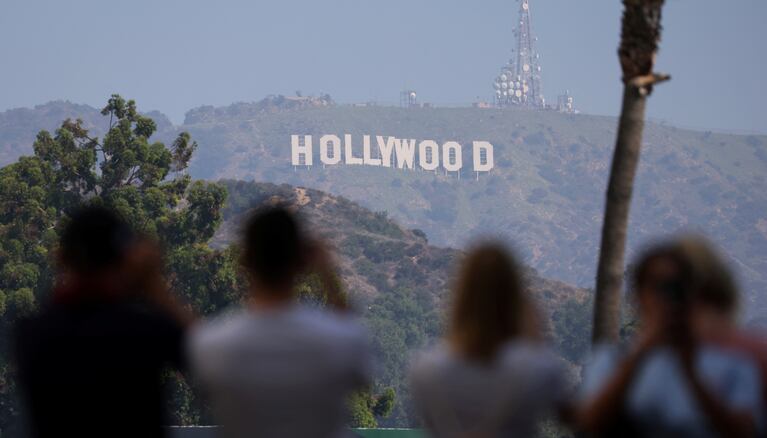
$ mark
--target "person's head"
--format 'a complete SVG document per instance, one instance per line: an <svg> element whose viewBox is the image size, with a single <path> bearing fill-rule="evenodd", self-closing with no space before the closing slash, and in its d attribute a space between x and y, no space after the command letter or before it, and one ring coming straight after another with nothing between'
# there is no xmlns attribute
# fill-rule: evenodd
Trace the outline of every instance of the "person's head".
<svg viewBox="0 0 767 438"><path fill-rule="evenodd" d="M299 222L292 213L283 207L269 207L257 211L246 223L244 235L242 263L254 282L258 293L291 294L296 277L303 270L306 247L306 242Z"/></svg>
<svg viewBox="0 0 767 438"><path fill-rule="evenodd" d="M687 236L679 240L680 248L691 262L697 288L693 292L693 299L697 305L703 306L725 317L733 317L737 310L738 304L738 290L734 279L724 260L709 242L700 236Z"/></svg>
<svg viewBox="0 0 767 438"><path fill-rule="evenodd" d="M645 320L665 315L672 311L677 314L689 311L695 285L692 264L678 244L666 243L651 247L640 256L635 266L633 282L639 305L640 317Z"/></svg>
<svg viewBox="0 0 767 438"><path fill-rule="evenodd" d="M60 264L65 271L75 275L92 277L118 270L121 266L136 239L136 235L128 224L115 213L105 208L96 206L87 206L79 209L71 215L61 234L58 251Z"/></svg>
<svg viewBox="0 0 767 438"><path fill-rule="evenodd" d="M448 339L452 347L460 353L477 360L491 360L503 343L519 335L523 328L527 303L522 272L515 259L503 246L491 243L481 245L470 251L463 263L454 292L452 313L449 325Z"/></svg>

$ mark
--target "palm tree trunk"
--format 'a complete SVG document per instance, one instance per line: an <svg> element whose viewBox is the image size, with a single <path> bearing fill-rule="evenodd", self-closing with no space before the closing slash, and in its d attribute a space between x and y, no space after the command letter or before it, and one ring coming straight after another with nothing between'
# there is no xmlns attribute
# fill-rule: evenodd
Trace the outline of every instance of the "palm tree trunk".
<svg viewBox="0 0 767 438"><path fill-rule="evenodd" d="M647 98L654 84L669 78L652 73L661 28L660 21L663 0L623 0L624 6L623 24L619 54L624 76L624 88L623 103L607 192L596 286L594 317L593 343L618 341L620 331L621 301L621 287L623 282L625 250L629 213L636 170L639 162Z"/></svg>
<svg viewBox="0 0 767 438"><path fill-rule="evenodd" d="M618 134L607 191L596 287L594 328L594 342L612 342L618 339L620 327L621 289L624 273L624 256L630 206L635 176L640 154L647 96L642 96L634 86L626 85L624 91L622 112L619 124Z"/></svg>

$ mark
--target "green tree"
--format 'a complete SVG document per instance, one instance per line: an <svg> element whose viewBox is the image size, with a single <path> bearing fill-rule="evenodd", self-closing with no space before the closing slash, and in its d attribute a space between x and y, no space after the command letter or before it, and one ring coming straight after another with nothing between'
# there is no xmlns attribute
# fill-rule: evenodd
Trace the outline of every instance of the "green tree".
<svg viewBox="0 0 767 438"><path fill-rule="evenodd" d="M358 391L351 396L348 402L350 414L349 425L355 428L374 428L378 427L378 418L384 418L390 415L393 409L395 402L395 392L393 388L385 388L381 393L376 395L369 390Z"/></svg>
<svg viewBox="0 0 767 438"><path fill-rule="evenodd" d="M593 295L589 294L588 299L581 300L573 298L567 300L552 313L552 320L554 331L554 343L558 352L565 358L574 363L582 363L587 357L591 345L590 338L592 321Z"/></svg>
<svg viewBox="0 0 767 438"><path fill-rule="evenodd" d="M8 431L15 418L12 377L8 373L9 330L18 318L34 311L38 303L45 300L52 286L51 254L58 239L58 232L73 210L84 204L99 204L114 209L139 231L155 238L165 247L168 255L168 267L172 282L183 298L199 312L207 314L238 300L241 291L232 254L211 249L207 245L221 221L227 191L219 184L191 180L186 169L197 146L188 133L181 133L169 148L161 142L149 141L156 129L155 121L139 113L134 102L113 94L101 112L109 118L108 131L102 140L90 136L80 120L65 120L54 134L41 130L34 143L34 155L0 169L0 345L0 381L5 382L0 388L0 431ZM175 390L177 405L183 408L183 418L199 419L199 413L190 412L192 392L177 386Z"/></svg>

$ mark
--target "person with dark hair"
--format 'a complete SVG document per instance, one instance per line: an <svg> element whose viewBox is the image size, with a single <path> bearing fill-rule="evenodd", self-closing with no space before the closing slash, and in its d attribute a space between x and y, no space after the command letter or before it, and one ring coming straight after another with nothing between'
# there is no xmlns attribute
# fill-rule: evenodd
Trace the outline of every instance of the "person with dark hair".
<svg viewBox="0 0 767 438"><path fill-rule="evenodd" d="M184 326L190 320L166 290L161 271L163 263L159 252L152 244L136 235L130 227L114 213L101 207L85 207L73 214L62 232L58 249L59 276L50 300L37 315L19 322L15 334L15 351L20 387L32 437L58 437L63 436L164 437L164 400L161 387L161 375L167 367L182 367Z"/></svg>
<svg viewBox="0 0 767 438"><path fill-rule="evenodd" d="M535 436L538 421L556 411L564 400L566 386L563 363L547 348L540 344L535 310L527 295L520 267L506 249L496 244L486 244L477 247L467 255L455 287L447 335L441 344L418 357L411 369L411 384L415 403L427 429L436 437L462 437Z"/></svg>
<svg viewBox="0 0 767 438"><path fill-rule="evenodd" d="M634 285L641 327L636 339L624 354L607 347L597 348L593 362L585 370L582 390L583 404L577 409L576 420L578 427L590 432L619 436L675 437L709 437L716 436L749 437L757 433L763 405L760 377L754 363L748 356L724 349L702 338L695 328L695 303L700 290L694 262L677 242L652 247L639 259L634 272Z"/></svg>
<svg viewBox="0 0 767 438"><path fill-rule="evenodd" d="M251 279L250 296L245 309L224 316L196 329L190 339L189 348L193 373L210 398L214 414L221 424L223 436L282 438L301 437L334 438L346 435L346 401L351 392L367 384L371 377L371 357L366 333L347 312L348 307L334 275L329 255L322 245L310 239L292 213L282 207L271 207L257 212L245 225L242 264ZM323 282L326 307L322 309L299 303L297 285L301 276L310 272L318 274Z"/></svg>

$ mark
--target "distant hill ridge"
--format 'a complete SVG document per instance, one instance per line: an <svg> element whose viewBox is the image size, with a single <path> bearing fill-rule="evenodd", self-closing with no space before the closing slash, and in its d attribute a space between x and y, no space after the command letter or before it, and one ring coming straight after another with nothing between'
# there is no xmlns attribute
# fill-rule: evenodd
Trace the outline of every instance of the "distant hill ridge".
<svg viewBox="0 0 767 438"><path fill-rule="evenodd" d="M190 131L200 146L190 169L194 177L210 179L231 178L293 184L339 194L375 211L387 211L389 216L408 227L421 229L437 245L460 247L478 235L501 235L516 242L527 262L545 276L588 287L593 283L607 174L615 137L616 119L607 117L498 109L358 107L331 105L272 110L261 101L216 108L208 107L191 110L184 125L174 128ZM690 131L648 122L632 212L629 246L632 254L648 239L684 228L704 232L725 247L748 296L746 309L751 317L767 309L767 176L767 137ZM478 180L471 173L451 174L356 166L296 168L290 165L290 134L319 135L328 134L370 134L468 143L473 140L489 140L495 147L496 168ZM6 113L0 114L0 159L7 160L25 149L19 138L33 139L45 113L45 106L14 115L24 122L9 130Z"/></svg>
<svg viewBox="0 0 767 438"><path fill-rule="evenodd" d="M50 102L30 108L16 108L0 112L0 167L16 160L20 155L32 155L32 145L37 134L41 130L47 130L52 133L60 126L62 121L68 118L75 119L82 119L86 128L95 136L101 136L108 130L109 117L102 116L99 109L83 104L77 104L62 100ZM175 129L168 117L158 111L152 111L145 114L154 120L158 128L158 135L166 135L171 138L171 132Z"/></svg>

